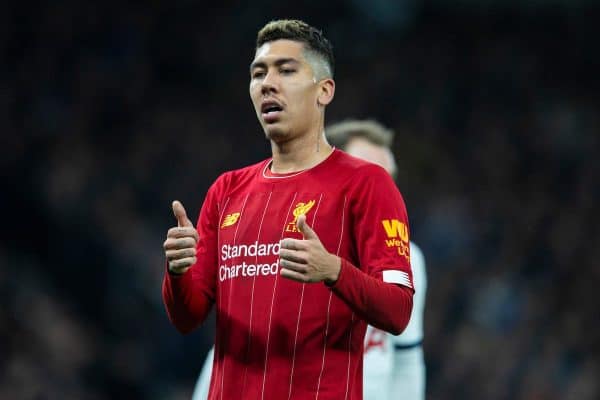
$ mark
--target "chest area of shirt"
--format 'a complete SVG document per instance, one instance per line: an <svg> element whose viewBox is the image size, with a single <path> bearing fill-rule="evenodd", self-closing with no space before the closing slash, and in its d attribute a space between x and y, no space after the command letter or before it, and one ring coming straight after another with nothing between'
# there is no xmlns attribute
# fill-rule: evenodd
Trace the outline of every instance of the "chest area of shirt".
<svg viewBox="0 0 600 400"><path fill-rule="evenodd" d="M249 255L253 257L273 255L274 247L283 238L303 239L297 227L297 220L300 215L306 215L308 224L315 230L326 247L335 248L336 243L341 239L348 219L348 204L345 196L307 190L308 191L288 191L250 192L226 197L220 205L219 232L219 244L231 246L253 246L250 253L242 248L237 248L229 252L229 258Z"/></svg>

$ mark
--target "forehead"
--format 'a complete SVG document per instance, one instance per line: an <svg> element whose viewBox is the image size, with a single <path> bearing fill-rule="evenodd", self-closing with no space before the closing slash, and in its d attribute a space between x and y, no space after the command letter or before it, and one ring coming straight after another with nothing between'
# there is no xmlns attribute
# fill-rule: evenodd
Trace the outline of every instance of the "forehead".
<svg viewBox="0 0 600 400"><path fill-rule="evenodd" d="M305 61L303 54L304 44L300 42L286 39L282 39L265 43L257 49L252 63L254 64L259 62L267 64L276 60L284 58L291 58L300 61Z"/></svg>

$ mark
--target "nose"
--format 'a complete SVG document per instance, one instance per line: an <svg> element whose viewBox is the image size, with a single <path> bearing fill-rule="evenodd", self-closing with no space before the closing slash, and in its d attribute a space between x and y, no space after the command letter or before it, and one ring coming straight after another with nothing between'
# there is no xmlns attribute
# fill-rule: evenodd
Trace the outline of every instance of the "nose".
<svg viewBox="0 0 600 400"><path fill-rule="evenodd" d="M261 86L261 93L264 97L265 96L271 93L276 93L277 91L277 79L275 75L277 74L272 71L269 71L266 75L262 81Z"/></svg>

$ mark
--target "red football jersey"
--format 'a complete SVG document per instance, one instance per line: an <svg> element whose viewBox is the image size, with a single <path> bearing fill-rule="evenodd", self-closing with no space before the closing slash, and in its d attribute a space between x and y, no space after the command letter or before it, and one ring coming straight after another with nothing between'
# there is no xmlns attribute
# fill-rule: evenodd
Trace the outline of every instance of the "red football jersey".
<svg viewBox="0 0 600 400"><path fill-rule="evenodd" d="M362 364L363 342L367 322L388 330L395 329L391 321L401 314L402 324L407 324L412 304L412 277L410 266L408 221L403 200L391 177L380 167L335 150L327 159L311 169L277 176L269 171L270 159L249 167L223 174L209 189L197 224L200 240L197 249L197 263L181 276L165 274L163 297L171 320L182 332L190 331L205 319L213 303L217 308L215 354L209 399L336 399L362 399ZM302 238L296 227L297 216L303 214L328 251L343 258L339 280L331 287L321 283L301 283L283 278L279 274L278 256L280 240L285 237ZM399 293L410 302L393 303Z"/></svg>

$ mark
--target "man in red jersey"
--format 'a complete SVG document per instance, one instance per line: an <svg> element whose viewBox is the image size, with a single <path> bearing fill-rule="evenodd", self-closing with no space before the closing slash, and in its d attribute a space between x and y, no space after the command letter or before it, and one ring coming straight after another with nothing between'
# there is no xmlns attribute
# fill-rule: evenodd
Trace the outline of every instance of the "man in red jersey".
<svg viewBox="0 0 600 400"><path fill-rule="evenodd" d="M324 114L335 93L332 47L320 31L298 20L272 21L258 32L255 56L250 66L250 95L258 118L271 145L272 157L257 164L221 175L208 191L195 228L180 202L173 202L173 211L179 225L168 231L164 245L168 266L163 285L163 297L170 320L181 332L189 332L203 322L214 304L217 317L215 352L209 399L361 399L363 340L367 323L394 334L402 332L411 316L413 290L410 259L408 222L403 200L392 179L383 168L352 157L330 146L324 136Z"/></svg>

